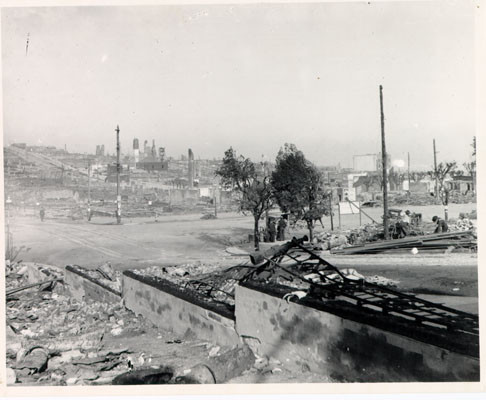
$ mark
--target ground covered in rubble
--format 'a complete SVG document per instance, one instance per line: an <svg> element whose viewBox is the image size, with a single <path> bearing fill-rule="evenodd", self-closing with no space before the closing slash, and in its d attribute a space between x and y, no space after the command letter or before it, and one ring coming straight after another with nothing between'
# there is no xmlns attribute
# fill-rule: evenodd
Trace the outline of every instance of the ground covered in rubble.
<svg viewBox="0 0 486 400"><path fill-rule="evenodd" d="M124 373L149 368L159 371L168 383L176 383L176 378L187 375L193 367L206 363L231 351L192 337L174 336L169 329L163 331L129 311L121 304L113 305L97 302L82 304L69 297L62 284L58 282L33 287L10 295L7 302L7 362L10 382L19 385L61 385L108 384ZM164 215L156 221L146 218L125 219L122 225L117 225L109 218L95 218L90 222L46 218L44 222L30 215L14 215L9 222L14 246L19 251L16 259L63 267L76 264L94 274L103 274L99 267L110 262L119 277L121 270L136 269L139 273L165 277L175 283L196 286L202 281L212 285L219 272L232 266L249 264L248 252L254 249L247 235L252 234L253 217L224 212L215 219L201 219L199 215ZM324 249L322 257L340 269L354 270L373 282L384 284L469 312L477 313L478 282L477 273L477 254L421 254L333 255ZM297 366L291 371L278 360L256 358L250 367L227 382L242 383L271 382L331 382L331 376L313 374ZM7 271L7 292L27 284L25 266L20 261ZM460 212L470 212L476 204L451 205L449 211L451 218L457 218ZM419 208L425 220L440 213L441 207L428 206ZM342 229L355 229L359 221L357 216L344 216L342 222ZM219 300L233 289L234 281L229 280L220 293L214 292ZM329 219L324 219L325 230L318 226L315 234L328 239ZM289 233L298 237L308 232L298 228ZM370 215L379 219L380 209L369 209ZM263 249L275 244L263 244Z"/></svg>
<svg viewBox="0 0 486 400"><path fill-rule="evenodd" d="M194 337L176 336L168 330L160 330L140 316L135 315L121 304L112 304L91 301L81 303L70 297L63 282L59 280L56 284L35 286L8 295L6 313L7 335L6 352L8 385L103 385L123 382L127 383L213 383L211 374L205 372L205 365L219 365L224 369L229 357L224 354L237 354L234 349L224 348ZM241 359L242 373L228 379L225 383L296 382L332 382L329 377L312 373L299 367L293 370L283 367L280 360L263 358L251 355L252 359ZM28 285L27 269L21 262L12 266L7 273L7 294ZM56 267L43 266L57 276L63 276Z"/></svg>

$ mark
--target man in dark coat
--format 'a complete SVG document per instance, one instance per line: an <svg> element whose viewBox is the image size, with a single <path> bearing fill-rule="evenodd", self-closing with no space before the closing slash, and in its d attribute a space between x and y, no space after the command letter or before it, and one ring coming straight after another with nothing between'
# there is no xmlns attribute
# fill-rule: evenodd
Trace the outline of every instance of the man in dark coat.
<svg viewBox="0 0 486 400"><path fill-rule="evenodd" d="M285 239L285 231L287 227L287 223L286 219L284 215L283 214L279 220L277 230L278 228L277 235L277 240L280 241L284 241Z"/></svg>
<svg viewBox="0 0 486 400"><path fill-rule="evenodd" d="M276 236L276 225L275 220L273 217L269 217L268 222L268 230L269 242L275 242Z"/></svg>

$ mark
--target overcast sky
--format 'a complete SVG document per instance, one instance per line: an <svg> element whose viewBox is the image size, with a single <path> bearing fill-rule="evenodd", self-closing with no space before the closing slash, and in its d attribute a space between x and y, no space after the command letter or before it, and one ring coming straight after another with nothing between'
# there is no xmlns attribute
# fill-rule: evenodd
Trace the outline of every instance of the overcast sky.
<svg viewBox="0 0 486 400"><path fill-rule="evenodd" d="M338 3L304 4L118 7L11 8L2 10L2 58L5 143L20 142L67 146L69 151L94 153L96 144L104 144L110 153L115 149L115 126L120 125L123 152L129 151L134 137L164 146L168 155L177 157L191 147L197 158L220 158L229 146L255 160L260 160L263 155L272 161L284 142L295 143L310 160L320 165L352 166L353 155L380 152L379 84L384 85L387 149L393 160L402 159L410 152L412 168L427 168L433 164L432 139L436 138L439 161L456 160L461 163L470 159L475 114L474 9L468 1L451 2Z"/></svg>

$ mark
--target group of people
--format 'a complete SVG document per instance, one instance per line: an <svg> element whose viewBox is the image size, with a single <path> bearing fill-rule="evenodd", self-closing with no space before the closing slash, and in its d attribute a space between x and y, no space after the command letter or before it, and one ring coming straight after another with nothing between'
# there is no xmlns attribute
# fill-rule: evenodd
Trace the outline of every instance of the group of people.
<svg viewBox="0 0 486 400"><path fill-rule="evenodd" d="M410 234L410 227L412 222L411 220L412 216L411 211L407 210L404 212L400 212L399 218L395 225L396 238L404 238ZM448 232L449 228L447 222L443 219L442 219L437 216L433 216L432 220L436 225L434 233L439 233Z"/></svg>
<svg viewBox="0 0 486 400"><path fill-rule="evenodd" d="M279 218L269 216L267 219L266 229L262 230L263 241L268 242L282 241L286 240L286 232L288 225L288 214L284 214Z"/></svg>
<svg viewBox="0 0 486 400"><path fill-rule="evenodd" d="M410 234L411 216L411 212L408 210L404 211L406 212L401 211L398 219L395 224L395 236L398 238L403 238L409 235Z"/></svg>

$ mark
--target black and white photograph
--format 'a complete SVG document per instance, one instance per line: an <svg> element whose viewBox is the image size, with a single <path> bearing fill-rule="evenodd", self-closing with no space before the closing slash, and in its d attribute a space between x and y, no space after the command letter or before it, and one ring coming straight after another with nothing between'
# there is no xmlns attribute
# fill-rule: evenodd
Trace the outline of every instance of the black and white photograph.
<svg viewBox="0 0 486 400"><path fill-rule="evenodd" d="M1 7L1 45L4 219L5 363L7 389L74 386L158 385L193 385L248 384L257 391L272 384L427 383L480 383L480 347L478 273L478 190L476 142L479 137L478 1L366 1L202 4L30 5Z"/></svg>

